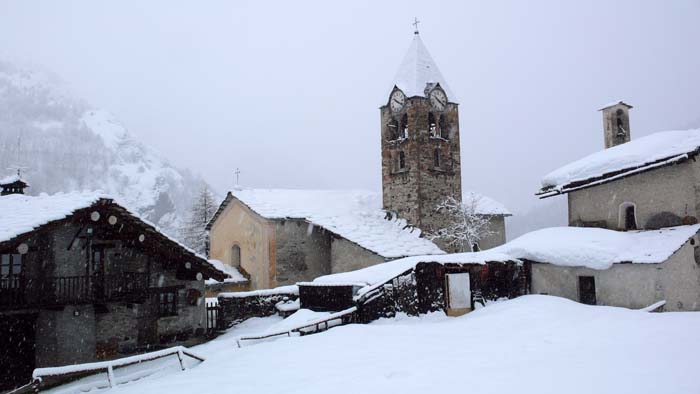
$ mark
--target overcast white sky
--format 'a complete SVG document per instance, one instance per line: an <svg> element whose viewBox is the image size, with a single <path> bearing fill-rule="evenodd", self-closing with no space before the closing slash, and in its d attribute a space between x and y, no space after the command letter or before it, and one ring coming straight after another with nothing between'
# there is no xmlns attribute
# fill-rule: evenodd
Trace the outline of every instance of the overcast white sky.
<svg viewBox="0 0 700 394"><path fill-rule="evenodd" d="M177 165L200 173L221 192L234 182L233 169L241 167L243 186L261 187L380 189L379 106L386 101L392 78L412 38L412 18L418 16L422 38L460 102L463 186L495 197L517 212L533 205L541 176L566 163L603 147L601 105L618 98L633 104L631 119L632 139L662 129L700 127L700 1L459 1L331 2L279 1L0 1L0 55L8 60L42 66L57 73L81 97L116 114L132 133L161 152Z"/></svg>

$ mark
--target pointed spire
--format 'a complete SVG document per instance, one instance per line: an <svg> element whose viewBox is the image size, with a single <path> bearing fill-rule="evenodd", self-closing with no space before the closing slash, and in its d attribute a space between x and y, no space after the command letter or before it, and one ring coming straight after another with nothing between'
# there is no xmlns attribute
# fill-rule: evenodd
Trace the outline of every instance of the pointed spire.
<svg viewBox="0 0 700 394"><path fill-rule="evenodd" d="M456 98L452 93L434 61L422 41L417 28L418 19L415 20L416 28L413 40L396 74L392 88L395 86L402 90L407 97L411 97L418 96L425 97L425 90L429 83L432 86L436 84L440 85L447 95L450 102L457 102Z"/></svg>

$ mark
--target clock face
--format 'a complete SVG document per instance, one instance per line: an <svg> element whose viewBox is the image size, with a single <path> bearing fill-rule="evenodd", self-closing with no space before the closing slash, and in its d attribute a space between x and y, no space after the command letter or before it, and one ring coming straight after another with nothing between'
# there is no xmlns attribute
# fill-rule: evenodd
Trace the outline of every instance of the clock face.
<svg viewBox="0 0 700 394"><path fill-rule="evenodd" d="M390 99L390 107L393 112L398 112L402 110L405 104L406 98L403 92L399 90L396 90L391 94Z"/></svg>
<svg viewBox="0 0 700 394"><path fill-rule="evenodd" d="M429 96L431 104L434 108L441 111L445 109L447 105L447 99L446 95L443 90L438 88L431 91Z"/></svg>

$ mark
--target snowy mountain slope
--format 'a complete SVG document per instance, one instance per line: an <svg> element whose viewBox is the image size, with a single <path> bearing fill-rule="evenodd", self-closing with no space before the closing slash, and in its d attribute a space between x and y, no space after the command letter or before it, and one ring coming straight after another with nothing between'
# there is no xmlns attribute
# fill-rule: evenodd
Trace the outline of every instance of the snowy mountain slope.
<svg viewBox="0 0 700 394"><path fill-rule="evenodd" d="M160 155L135 139L119 121L107 111L93 108L87 103L68 94L56 79L45 73L19 69L11 64L0 61L0 175L8 175L8 168L19 165L25 167L24 173L31 186L28 190L29 194L91 189L99 189L117 198L139 214L175 237L196 193L204 183L202 179L172 166Z"/></svg>

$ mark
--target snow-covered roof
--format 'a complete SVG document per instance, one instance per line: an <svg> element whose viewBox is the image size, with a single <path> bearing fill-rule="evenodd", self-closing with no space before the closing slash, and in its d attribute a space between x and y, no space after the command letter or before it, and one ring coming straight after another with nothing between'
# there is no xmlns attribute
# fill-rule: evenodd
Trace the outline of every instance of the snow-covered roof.
<svg viewBox="0 0 700 394"><path fill-rule="evenodd" d="M455 103L457 102L457 98L452 93L434 61L422 41L419 34L415 34L412 42L395 76L392 88L395 86L402 90L407 97L419 96L424 97L426 85L429 83L433 84L438 83L446 93L449 101Z"/></svg>
<svg viewBox="0 0 700 394"><path fill-rule="evenodd" d="M484 264L487 262L499 262L518 261L511 256L497 251L493 249L483 251L470 253L457 253L440 255L414 256L382 263L365 268L353 271L322 276L314 279L313 283L336 285L344 284L352 285L365 284L369 286L377 284L383 283L413 268L420 263L459 264Z"/></svg>
<svg viewBox="0 0 700 394"><path fill-rule="evenodd" d="M240 189L229 192L230 196L237 199L262 217L269 219L302 219L336 234L360 246L385 258L396 258L417 255L444 254L433 242L421 237L420 229L407 227L407 222L402 219L387 219L387 213L382 210L382 199L379 193L355 190L306 190L284 189ZM211 220L216 221L217 215Z"/></svg>
<svg viewBox="0 0 700 394"><path fill-rule="evenodd" d="M13 194L0 197L0 243L8 241L19 236L33 231L49 223L67 218L79 210L87 208L101 200L114 201L114 199L99 191L85 191L81 192L58 193L51 195L43 193L37 196L32 196L20 194ZM175 244L201 260L202 265L211 271L217 272L216 276L223 274L209 264L206 258L162 232L153 224L125 208L121 205L117 204L122 209L130 215L150 228L162 237Z"/></svg>
<svg viewBox="0 0 700 394"><path fill-rule="evenodd" d="M30 232L50 222L67 218L76 211L90 206L102 198L107 198L100 192L72 192L52 195L42 194L38 196L31 196L19 194L13 194L0 197L0 242L8 241L19 235Z"/></svg>
<svg viewBox="0 0 700 394"><path fill-rule="evenodd" d="M7 185L20 181L28 185L26 181L22 179L19 175L15 174L14 175L10 175L2 178L0 180L0 185Z"/></svg>
<svg viewBox="0 0 700 394"><path fill-rule="evenodd" d="M263 289L250 291L240 292L231 292L219 293L217 297L224 298L235 298L258 297L264 296L283 295L299 295L299 289L297 285L287 285L269 289Z"/></svg>
<svg viewBox="0 0 700 394"><path fill-rule="evenodd" d="M628 104L621 100L616 100L606 104L599 109L599 111L601 111L607 108L617 105L621 105L625 106L629 108L633 108L632 106Z"/></svg>
<svg viewBox="0 0 700 394"><path fill-rule="evenodd" d="M565 227L546 228L529 233L498 247L479 252L424 256L414 256L378 264L365 268L353 271L322 276L314 279L313 283L331 286L344 285L367 285L357 293L361 295L373 288L415 267L418 263L461 264L484 264L488 262L518 262L525 260L562 266L578 266L601 270L610 268L613 264L622 263L655 264L664 262L686 242L700 230L700 224L652 230L623 232L597 228Z"/></svg>
<svg viewBox="0 0 700 394"><path fill-rule="evenodd" d="M483 215L512 216L511 212L501 203L491 198L472 191L464 191L462 200L466 205L472 201L476 202L475 213Z"/></svg>
<svg viewBox="0 0 700 394"><path fill-rule="evenodd" d="M222 281L224 282L220 282L214 279L209 279L205 282L208 286L209 284L226 283L246 283L249 281L239 270L232 266L225 264L219 260L213 259L209 259L208 261L213 267L229 276Z"/></svg>
<svg viewBox="0 0 700 394"><path fill-rule="evenodd" d="M680 162L689 158L700 150L700 129L658 132L638 139L597 152L562 167L546 175L542 180L542 187L538 194L543 197L547 197L607 182L640 172Z"/></svg>
<svg viewBox="0 0 700 394"><path fill-rule="evenodd" d="M652 230L634 231L624 232L605 229L577 227L555 227L534 231L489 251L507 254L515 258L563 266L581 266L600 270L610 268L613 264L624 263L651 264L664 262L686 242L700 230L700 225L691 225Z"/></svg>

